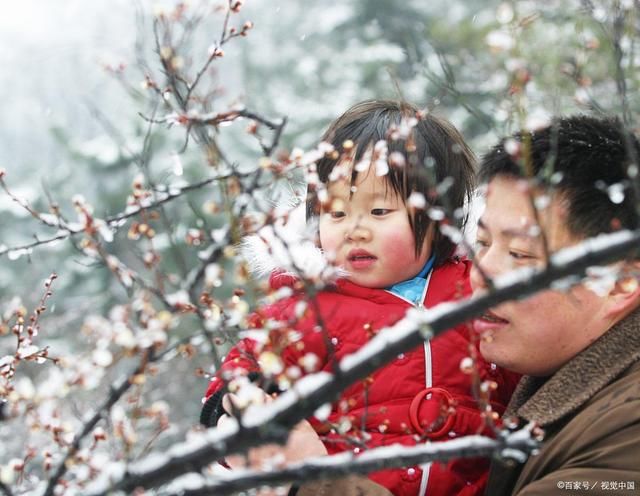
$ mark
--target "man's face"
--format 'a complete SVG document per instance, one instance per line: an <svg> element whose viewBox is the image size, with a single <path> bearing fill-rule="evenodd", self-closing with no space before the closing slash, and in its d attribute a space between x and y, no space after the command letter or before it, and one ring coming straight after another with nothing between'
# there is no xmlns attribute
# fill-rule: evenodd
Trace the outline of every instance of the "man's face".
<svg viewBox="0 0 640 496"><path fill-rule="evenodd" d="M350 180L342 179L332 182L328 189L330 196L330 202L322 208L319 228L321 245L324 251L335 256L335 263L348 271L350 281L365 287L376 288L384 288L412 277L419 273L430 255L430 236L428 236L419 255L416 258L414 236L409 223L407 209L403 201L385 182L385 178L376 176L372 170L359 173L355 183L355 191L350 195Z"/></svg>
<svg viewBox="0 0 640 496"><path fill-rule="evenodd" d="M613 323L607 304L608 299L597 295L583 285L578 285L566 292L546 290L522 301L504 303L495 307L473 322L473 328L483 336L480 347L481 352L486 359L506 368L520 373L537 376L550 375L609 329ZM561 198L553 197L546 207L538 209L537 221L533 204L535 197L539 206L547 200L539 194L532 196L525 181L497 176L488 185L485 210L478 223L477 242L477 262L487 276L493 277L521 267L545 267L544 237L550 253L580 242L580 238L571 235L566 226L566 212ZM474 294L481 292L487 288L478 269L473 269L471 279Z"/></svg>

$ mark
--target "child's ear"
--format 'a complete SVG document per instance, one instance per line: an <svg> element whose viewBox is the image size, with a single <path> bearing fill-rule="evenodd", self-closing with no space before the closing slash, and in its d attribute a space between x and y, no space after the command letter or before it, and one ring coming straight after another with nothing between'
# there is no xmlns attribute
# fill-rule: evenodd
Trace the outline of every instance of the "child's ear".
<svg viewBox="0 0 640 496"><path fill-rule="evenodd" d="M610 304L607 313L618 320L624 317L640 305L640 260L633 262L626 262L621 272L621 276L616 282L609 294Z"/></svg>

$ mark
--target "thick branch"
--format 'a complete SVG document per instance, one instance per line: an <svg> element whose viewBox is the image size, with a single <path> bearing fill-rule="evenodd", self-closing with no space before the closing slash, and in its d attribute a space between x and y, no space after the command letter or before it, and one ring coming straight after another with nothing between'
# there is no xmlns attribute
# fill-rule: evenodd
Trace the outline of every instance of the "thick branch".
<svg viewBox="0 0 640 496"><path fill-rule="evenodd" d="M204 496L213 494L222 495L264 485L276 485L289 482L336 478L355 473L367 473L378 470L410 466L437 461L444 462L457 458L468 458L498 456L509 458L509 454L525 458L540 444L532 438L527 428L507 435L502 439L493 439L482 436L468 436L444 442L426 443L410 447L398 444L369 450L358 456L349 451L331 456L316 458L290 465L280 470L266 472L249 470L232 472L227 476L198 488L191 488L175 493L183 496Z"/></svg>
<svg viewBox="0 0 640 496"><path fill-rule="evenodd" d="M0 492L6 496L13 496L13 494L9 487L1 481L0 482Z"/></svg>
<svg viewBox="0 0 640 496"><path fill-rule="evenodd" d="M199 443L176 447L165 456L158 457L153 462L143 461L139 467L133 466L120 480L116 480L111 487L102 489L100 495L112 489L130 492L139 487L154 487L168 482L185 473L197 470L231 453L242 452L253 446L269 442L284 442L289 427L310 416L320 405L334 401L346 387L364 378L402 353L435 336L480 314L489 308L506 301L521 298L560 283L567 283L567 278L575 282L578 275L583 275L588 267L617 260L637 250L640 245L640 230L620 232L591 239L553 255L550 260L551 265L543 271L520 270L497 279L494 292L476 298L439 305L427 311L412 309L395 325L382 331L358 352L343 359L340 365L341 372L339 379L326 373L305 377L269 405L262 405L258 413L250 408L243 418L244 425L239 429L223 432L214 429L203 435Z"/></svg>

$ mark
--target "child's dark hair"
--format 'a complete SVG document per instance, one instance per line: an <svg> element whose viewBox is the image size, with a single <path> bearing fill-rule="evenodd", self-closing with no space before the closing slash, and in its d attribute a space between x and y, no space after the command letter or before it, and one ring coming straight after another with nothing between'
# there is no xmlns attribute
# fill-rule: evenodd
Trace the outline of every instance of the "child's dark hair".
<svg viewBox="0 0 640 496"><path fill-rule="evenodd" d="M445 222L454 223L461 229L466 221L466 215L462 214L465 202L470 199L475 183L475 157L459 132L447 121L431 114L421 112L415 107L405 102L381 100L372 100L355 104L330 125L321 140L334 146L334 154L323 158L317 162L317 171L320 182L327 184L332 170L342 160L349 158L353 164L359 163L375 144L382 140L386 141L390 159L394 151L402 154L404 165L390 163L386 181L404 202L414 192L422 193L429 204L425 209L409 209L409 222L414 235L417 255L420 251L433 220L429 217L428 208L432 206L443 206L446 212L455 213L455 219L448 218ZM431 252L435 255L435 264L439 265L452 256L456 245L436 228ZM315 191L310 189L307 201L307 219L319 214L319 204ZM411 119L416 119L415 124L408 133L402 132L401 127L405 128ZM436 186L449 183L444 194L436 194ZM358 172L353 168L351 181L355 181ZM346 142L352 149L345 149Z"/></svg>
<svg viewBox="0 0 640 496"><path fill-rule="evenodd" d="M621 229L635 229L640 224L636 207L638 199L632 181L637 181L640 145L636 137L626 130L620 121L614 118L601 118L580 115L556 119L547 127L528 134L519 133L504 139L483 157L479 170L480 182L487 183L496 176L522 177L533 176L538 186L547 187L560 193L567 201L567 226L571 234L585 238ZM630 171L636 179L630 179Z"/></svg>

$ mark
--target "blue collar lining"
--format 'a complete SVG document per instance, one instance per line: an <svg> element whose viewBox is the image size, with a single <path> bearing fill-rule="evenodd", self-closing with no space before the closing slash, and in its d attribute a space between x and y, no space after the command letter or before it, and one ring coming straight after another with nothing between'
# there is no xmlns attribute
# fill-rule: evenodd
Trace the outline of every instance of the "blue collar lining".
<svg viewBox="0 0 640 496"><path fill-rule="evenodd" d="M412 278L398 283L386 288L389 291L405 299L410 301L414 304L418 305L422 303L421 299L424 293L427 281L427 276L432 269L435 261L435 255L432 255L418 274Z"/></svg>

